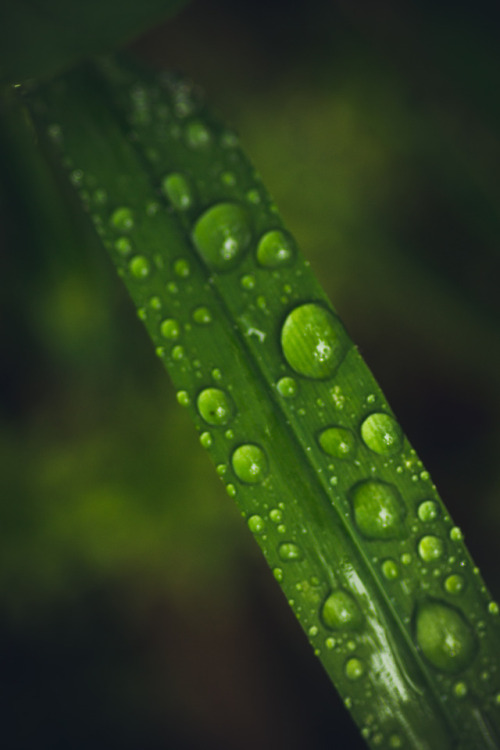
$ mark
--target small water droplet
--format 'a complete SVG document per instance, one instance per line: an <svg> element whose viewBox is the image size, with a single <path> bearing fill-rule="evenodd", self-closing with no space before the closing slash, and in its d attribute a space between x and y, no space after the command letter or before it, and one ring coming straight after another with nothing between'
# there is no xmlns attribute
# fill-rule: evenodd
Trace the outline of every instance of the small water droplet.
<svg viewBox="0 0 500 750"><path fill-rule="evenodd" d="M281 524L277 526L277 529L278 533L282 534L286 533L286 526L283 524Z"/></svg>
<svg viewBox="0 0 500 750"><path fill-rule="evenodd" d="M427 522L435 520L439 514L439 510L438 505L433 501L429 500L421 503L418 507L418 511L417 511L419 519L423 522Z"/></svg>
<svg viewBox="0 0 500 750"><path fill-rule="evenodd" d="M281 560L286 562L295 561L299 561L303 559L303 554L300 548L295 544L290 542L280 543L278 550L278 554Z"/></svg>
<svg viewBox="0 0 500 750"><path fill-rule="evenodd" d="M266 268L277 268L291 263L295 257L296 251L295 243L290 235L281 230L274 230L268 232L262 236L258 243L256 256L259 264Z"/></svg>
<svg viewBox="0 0 500 750"><path fill-rule="evenodd" d="M101 206L105 204L108 198L107 192L104 188L99 188L94 191L92 196L93 200L96 204Z"/></svg>
<svg viewBox="0 0 500 750"><path fill-rule="evenodd" d="M213 368L211 372L212 377L215 381L219 381L222 380L222 373L220 369L218 368Z"/></svg>
<svg viewBox="0 0 500 750"><path fill-rule="evenodd" d="M459 527L455 526L450 530L449 535L451 540L454 541L459 541L463 539L463 533Z"/></svg>
<svg viewBox="0 0 500 750"><path fill-rule="evenodd" d="M190 266L188 261L184 258L180 258L174 261L173 268L174 272L178 277L185 278L189 277L190 273Z"/></svg>
<svg viewBox="0 0 500 750"><path fill-rule="evenodd" d="M251 189L246 193L246 197L249 202L255 205L259 204L261 200L261 197L259 191L255 189Z"/></svg>
<svg viewBox="0 0 500 750"><path fill-rule="evenodd" d="M120 255L125 256L129 254L132 250L132 244L129 238L125 237L120 237L115 241L114 246L116 250Z"/></svg>
<svg viewBox="0 0 500 750"><path fill-rule="evenodd" d="M199 120L194 120L189 122L186 129L186 139L188 145L195 149L203 149L209 147L212 142L212 134L205 124Z"/></svg>
<svg viewBox="0 0 500 750"><path fill-rule="evenodd" d="M293 378L289 377L283 377L277 382L276 386L278 391L282 397L287 398L293 398L297 395L298 391L298 387L296 382Z"/></svg>
<svg viewBox="0 0 500 750"><path fill-rule="evenodd" d="M227 472L227 464L218 464L216 467L217 474L220 476L222 476L226 474Z"/></svg>
<svg viewBox="0 0 500 750"><path fill-rule="evenodd" d="M188 210L193 204L194 200L192 187L188 179L183 175L179 173L173 173L166 176L162 181L162 190L164 194L176 210L184 211Z"/></svg>
<svg viewBox="0 0 500 750"><path fill-rule="evenodd" d="M275 523L281 523L283 516L282 511L276 508L270 511L269 516L270 520L274 522Z"/></svg>
<svg viewBox="0 0 500 750"><path fill-rule="evenodd" d="M339 459L350 459L354 457L356 446L356 439L352 431L346 428L338 427L330 427L323 430L317 438L320 446L326 454Z"/></svg>
<svg viewBox="0 0 500 750"><path fill-rule="evenodd" d="M336 645L336 641L335 638L331 637L328 637L325 641L325 645L328 650L332 650L335 646Z"/></svg>
<svg viewBox="0 0 500 750"><path fill-rule="evenodd" d="M252 515L248 520L248 527L253 534L259 534L263 532L265 528L265 523L261 516L257 515Z"/></svg>
<svg viewBox="0 0 500 750"><path fill-rule="evenodd" d="M390 415L381 412L369 415L363 422L360 429L362 439L369 449L378 454L383 455L393 454L401 449L403 444L403 434L401 428L395 419Z"/></svg>
<svg viewBox="0 0 500 750"><path fill-rule="evenodd" d="M157 311L161 310L162 304L160 298L156 296L154 296L149 299L149 305L152 309Z"/></svg>
<svg viewBox="0 0 500 750"><path fill-rule="evenodd" d="M243 289L250 290L254 289L255 285L255 278L254 276L250 274L246 274L241 278L240 283L240 284Z"/></svg>
<svg viewBox="0 0 500 750"><path fill-rule="evenodd" d="M175 346L172 350L171 354L173 359L176 361L179 361L183 359L185 354L184 349L182 346Z"/></svg>
<svg viewBox="0 0 500 750"><path fill-rule="evenodd" d="M488 612L493 615L498 615L500 610L500 608L497 602L495 601L490 601L488 605Z"/></svg>
<svg viewBox="0 0 500 750"><path fill-rule="evenodd" d="M121 232L128 232L132 230L134 226L134 218L131 209L127 207L119 207L111 214L110 223L113 228Z"/></svg>
<svg viewBox="0 0 500 750"><path fill-rule="evenodd" d="M283 570L280 568L274 568L273 570L273 574L275 578L278 582L281 582L283 579Z"/></svg>
<svg viewBox="0 0 500 750"><path fill-rule="evenodd" d="M180 333L180 327L178 321L171 318L169 318L164 320L161 324L160 328L160 332L163 337L170 340L175 340L179 337Z"/></svg>
<svg viewBox="0 0 500 750"><path fill-rule="evenodd" d="M319 630L317 626L314 625L309 628L308 633L310 637L314 637L318 635Z"/></svg>
<svg viewBox="0 0 500 750"><path fill-rule="evenodd" d="M76 187L80 186L82 183L84 175L84 173L82 169L74 169L70 174L70 179L73 185Z"/></svg>
<svg viewBox="0 0 500 750"><path fill-rule="evenodd" d="M392 734L389 738L389 748L392 750L398 750L403 747L403 742L400 736L396 734Z"/></svg>
<svg viewBox="0 0 500 750"><path fill-rule="evenodd" d="M395 486L381 481L373 480L365 480L354 486L350 493L353 507L355 523L362 534L366 537L372 539L388 539L400 537L404 534L404 527L403 522L405 515L405 509L398 491Z"/></svg>
<svg viewBox="0 0 500 750"><path fill-rule="evenodd" d="M221 176L221 181L226 185L229 187L233 187L237 183L235 175L231 172L224 172Z"/></svg>
<svg viewBox="0 0 500 750"><path fill-rule="evenodd" d="M346 662L344 670L346 677L350 680L354 681L359 679L363 675L365 670L363 662L357 658L351 658Z"/></svg>
<svg viewBox="0 0 500 750"><path fill-rule="evenodd" d="M207 325L212 322L212 316L210 310L204 306L200 306L195 309L192 314L193 321L200 325Z"/></svg>
<svg viewBox="0 0 500 750"><path fill-rule="evenodd" d="M442 557L445 551L444 543L440 538L433 535L427 535L422 537L418 545L418 553L422 560L428 563L438 560Z"/></svg>
<svg viewBox="0 0 500 750"><path fill-rule="evenodd" d="M455 683L453 687L453 691L454 695L458 698L463 698L467 695L468 691L468 690L467 686L465 682L460 681L460 682Z"/></svg>
<svg viewBox="0 0 500 750"><path fill-rule="evenodd" d="M197 398L197 408L202 418L209 424L215 426L223 426L229 423L234 415L234 408L230 397L222 390L218 388L206 388L200 392Z"/></svg>
<svg viewBox="0 0 500 750"><path fill-rule="evenodd" d="M244 483L252 484L261 482L267 474L268 469L266 453L257 445L249 443L241 445L236 448L232 455L232 466L237 477Z"/></svg>
<svg viewBox="0 0 500 750"><path fill-rule="evenodd" d="M412 562L412 555L409 553L403 553L400 558L402 564L406 566L409 566Z"/></svg>
<svg viewBox="0 0 500 750"><path fill-rule="evenodd" d="M180 405L185 407L189 406L190 402L190 398L188 392L184 390L181 390L177 391L176 396L177 400Z"/></svg>
<svg viewBox="0 0 500 750"><path fill-rule="evenodd" d="M200 436L200 441L201 445L205 448L209 448L212 444L212 437L209 432L203 432Z"/></svg>
<svg viewBox="0 0 500 750"><path fill-rule="evenodd" d="M323 379L332 377L345 355L349 344L348 338L340 321L328 310L316 303L308 303L296 307L287 317L283 325L281 333L281 343L284 356L291 368L300 375L315 379Z"/></svg>
<svg viewBox="0 0 500 750"><path fill-rule="evenodd" d="M418 606L415 622L415 633L416 639L425 657L430 664L439 670L450 674L454 674L461 671L467 667L473 659L476 649L476 641L472 630L462 613L447 604L435 601L429 601Z"/></svg>
<svg viewBox="0 0 500 750"><path fill-rule="evenodd" d="M398 578L400 574L399 568L396 563L393 559L387 558L389 559L384 560L382 564L382 572L386 579L390 580L394 580Z"/></svg>
<svg viewBox="0 0 500 750"><path fill-rule="evenodd" d="M350 593L342 589L336 589L330 593L321 608L320 615L324 624L328 629L337 630L350 630L358 628L363 621L363 617L358 605Z"/></svg>
<svg viewBox="0 0 500 750"><path fill-rule="evenodd" d="M222 135L220 141L221 145L225 148L234 148L238 145L239 141L238 137L235 132L229 131L225 131Z"/></svg>
<svg viewBox="0 0 500 750"><path fill-rule="evenodd" d="M452 574L447 577L444 582L444 587L446 591L450 594L455 595L459 595L464 591L465 585L465 580L461 575L457 574Z"/></svg>
<svg viewBox="0 0 500 750"><path fill-rule="evenodd" d="M234 485L232 484L228 484L226 487L226 491L229 496L231 497L235 497L236 495L236 489Z"/></svg>
<svg viewBox="0 0 500 750"><path fill-rule="evenodd" d="M219 203L203 213L196 223L193 232L193 241L198 251L210 268L214 268L220 271L229 271L237 265L250 244L252 236L247 212L243 207L235 203Z"/></svg>
<svg viewBox="0 0 500 750"><path fill-rule="evenodd" d="M141 255L137 255L130 261L129 265L130 273L138 279L144 279L148 277L150 273L150 264L147 258Z"/></svg>
<svg viewBox="0 0 500 750"><path fill-rule="evenodd" d="M166 286L166 290L171 294L177 294L178 292L178 287L176 283L174 282L168 282Z"/></svg>

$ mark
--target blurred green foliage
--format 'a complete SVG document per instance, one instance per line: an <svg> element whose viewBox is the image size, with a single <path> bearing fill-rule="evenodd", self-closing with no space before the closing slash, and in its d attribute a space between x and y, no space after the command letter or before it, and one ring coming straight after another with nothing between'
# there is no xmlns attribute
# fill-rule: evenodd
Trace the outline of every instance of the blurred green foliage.
<svg viewBox="0 0 500 750"><path fill-rule="evenodd" d="M4 118L1 150L0 225L1 449L0 572L3 696L12 748L248 748L329 748L334 715L340 745L363 746L307 646L202 451L114 271L83 220L75 214L72 198L43 165L31 136L13 116ZM499 598L500 466L498 462L500 393L499 198L495 165L500 147L500 105L496 92L498 12L479 5L445 11L435 4L320 2L238 4L212 1L192 3L179 17L137 41L130 51L157 67L179 67L192 77L235 125L287 221L388 396L407 434L429 469L493 592Z"/></svg>

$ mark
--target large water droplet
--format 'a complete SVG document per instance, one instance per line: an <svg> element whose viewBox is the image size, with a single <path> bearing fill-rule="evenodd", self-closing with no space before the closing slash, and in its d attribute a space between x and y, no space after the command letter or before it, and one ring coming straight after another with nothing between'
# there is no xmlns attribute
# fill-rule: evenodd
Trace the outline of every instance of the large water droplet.
<svg viewBox="0 0 500 750"><path fill-rule="evenodd" d="M206 388L199 393L197 400L197 408L202 418L209 424L215 426L224 426L231 420L234 414L234 410L233 405L228 395L222 390L218 388Z"/></svg>
<svg viewBox="0 0 500 750"><path fill-rule="evenodd" d="M252 515L248 520L247 524L251 532L255 534L259 534L263 532L265 528L265 523L261 516L257 515Z"/></svg>
<svg viewBox="0 0 500 750"><path fill-rule="evenodd" d="M341 459L349 459L354 457L356 445L356 440L354 435L349 429L340 427L330 427L325 429L319 434L318 439L319 444L325 453L333 457Z"/></svg>
<svg viewBox="0 0 500 750"><path fill-rule="evenodd" d="M232 455L232 464L235 474L242 482L251 484L258 483L264 479L268 471L267 460L265 453L260 447L254 444L244 444L236 448Z"/></svg>
<svg viewBox="0 0 500 750"><path fill-rule="evenodd" d="M440 559L443 555L445 550L444 543L440 538L433 535L426 535L420 540L418 546L418 551L420 558L426 562L433 562Z"/></svg>
<svg viewBox="0 0 500 750"><path fill-rule="evenodd" d="M400 426L392 416L384 413L373 413L366 418L363 422L360 429L362 439L369 449L378 454L386 455L395 453L402 448L403 442L403 434Z"/></svg>
<svg viewBox="0 0 500 750"><path fill-rule="evenodd" d="M359 627L363 620L363 616L354 598L346 591L342 589L337 589L331 592L323 604L320 613L322 621L327 628L334 630L351 630Z"/></svg>
<svg viewBox="0 0 500 750"><path fill-rule="evenodd" d="M113 228L121 232L128 232L132 230L134 226L134 218L131 209L127 207L119 207L111 214L110 223Z"/></svg>
<svg viewBox="0 0 500 750"><path fill-rule="evenodd" d="M399 493L395 486L376 480L369 480L358 483L350 492L353 506L355 523L364 536L371 539L389 539L402 536L404 532L403 522L405 515L405 509Z"/></svg>
<svg viewBox="0 0 500 750"><path fill-rule="evenodd" d="M190 183L186 177L179 173L173 173L166 176L162 182L162 190L173 206L178 210L184 211L189 209L193 203L193 192Z"/></svg>
<svg viewBox="0 0 500 750"><path fill-rule="evenodd" d="M293 561L298 561L303 559L303 554L301 549L295 544L290 542L286 542L279 545L278 552L280 559L286 562Z"/></svg>
<svg viewBox="0 0 500 750"><path fill-rule="evenodd" d="M257 251L257 260L260 265L267 268L275 268L289 264L293 261L296 251L294 242L290 235L281 230L274 230L268 232L262 236L258 244Z"/></svg>
<svg viewBox="0 0 500 750"><path fill-rule="evenodd" d="M281 333L281 344L285 358L294 371L303 376L315 379L323 379L332 377L346 353L349 342L347 335L340 321L328 310L318 304L309 303L297 307L289 314L283 325Z"/></svg>
<svg viewBox="0 0 500 750"><path fill-rule="evenodd" d="M430 601L418 606L415 622L415 633L416 639L427 661L441 671L451 674L458 673L467 667L473 659L476 649L476 640L469 624L460 612L447 604L434 601Z"/></svg>
<svg viewBox="0 0 500 750"><path fill-rule="evenodd" d="M197 249L209 267L222 271L229 271L238 264L251 241L251 231L247 211L236 203L220 203L207 210L197 221L193 231L193 239Z"/></svg>
<svg viewBox="0 0 500 750"><path fill-rule="evenodd" d="M421 502L418 507L418 511L417 511L419 519L423 522L427 522L435 520L439 514L439 509L437 505L434 501L429 500Z"/></svg>

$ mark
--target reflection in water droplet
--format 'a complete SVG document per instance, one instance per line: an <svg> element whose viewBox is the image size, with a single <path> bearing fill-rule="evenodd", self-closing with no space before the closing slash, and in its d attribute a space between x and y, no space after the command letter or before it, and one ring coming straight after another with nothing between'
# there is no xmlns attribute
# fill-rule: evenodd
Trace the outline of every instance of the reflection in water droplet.
<svg viewBox="0 0 500 750"><path fill-rule="evenodd" d="M367 480L355 485L350 494L353 507L355 523L362 534L366 537L372 539L387 539L399 537L404 534L404 527L403 522L405 515L405 509L399 493L395 486L376 480Z"/></svg>
<svg viewBox="0 0 500 750"><path fill-rule="evenodd" d="M172 173L164 178L162 182L162 191L176 209L182 211L188 210L193 205L193 193L190 183L186 177L179 173Z"/></svg>
<svg viewBox="0 0 500 750"><path fill-rule="evenodd" d="M278 381L276 385L277 389L281 396L285 398L292 398L296 396L298 392L297 382L293 378L287 377L283 377Z"/></svg>
<svg viewBox="0 0 500 750"><path fill-rule="evenodd" d="M294 242L290 235L281 230L273 230L263 235L258 244L257 251L257 260L260 265L267 268L275 268L286 265L292 262L295 256L296 251Z"/></svg>
<svg viewBox="0 0 500 750"><path fill-rule="evenodd" d="M260 482L264 479L268 471L267 460L265 453L260 447L254 444L244 444L236 448L232 455L232 464L235 474L242 482L252 484Z"/></svg>
<svg viewBox="0 0 500 750"><path fill-rule="evenodd" d="M212 320L212 316L209 308L204 306L200 306L193 311L192 316L194 322L200 325L208 325Z"/></svg>
<svg viewBox="0 0 500 750"><path fill-rule="evenodd" d="M208 209L197 221L193 231L193 241L198 251L209 267L222 271L230 271L241 259L251 240L251 231L247 211L236 203L220 203Z"/></svg>
<svg viewBox="0 0 500 750"><path fill-rule="evenodd" d="M229 396L222 390L218 388L206 388L199 393L197 400L197 407L201 416L208 424L216 426L224 426L233 418L234 412L233 406Z"/></svg>
<svg viewBox="0 0 500 750"><path fill-rule="evenodd" d="M354 598L346 591L342 589L337 589L331 592L323 604L320 613L322 621L327 628L335 630L351 630L359 627L363 620L362 614Z"/></svg>
<svg viewBox="0 0 500 750"><path fill-rule="evenodd" d="M132 230L134 226L134 219L132 211L126 207L119 207L111 214L110 223L113 228L121 232L128 232Z"/></svg>
<svg viewBox="0 0 500 750"><path fill-rule="evenodd" d="M328 310L318 304L308 303L297 307L289 314L283 325L281 333L281 343L284 356L290 366L298 374L315 379L323 379L332 377L345 355L349 344L349 339L340 321Z"/></svg>
<svg viewBox="0 0 500 750"><path fill-rule="evenodd" d="M298 561L303 559L303 554L301 550L297 545L293 543L287 542L279 545L278 552L280 558L284 561Z"/></svg>
<svg viewBox="0 0 500 750"><path fill-rule="evenodd" d="M259 534L263 532L265 528L265 523L261 516L257 515L252 515L248 520L248 526L251 532L255 534Z"/></svg>
<svg viewBox="0 0 500 750"><path fill-rule="evenodd" d="M385 455L393 454L401 449L403 444L403 434L401 428L395 419L390 415L383 413L375 413L368 416L363 422L360 429L362 439L369 449L378 454Z"/></svg>
<svg viewBox="0 0 500 750"><path fill-rule="evenodd" d="M144 279L148 277L150 272L150 264L147 258L141 255L137 255L130 261L129 265L130 273L138 279Z"/></svg>
<svg viewBox="0 0 500 750"><path fill-rule="evenodd" d="M421 503L418 508L418 515L419 519L423 522L428 522L436 519L439 514L439 509L436 503L433 501L428 500Z"/></svg>
<svg viewBox="0 0 500 750"><path fill-rule="evenodd" d="M359 679L363 675L365 670L363 662L359 659L355 658L351 658L346 662L345 667L345 673L347 678L354 681Z"/></svg>
<svg viewBox="0 0 500 750"><path fill-rule="evenodd" d="M452 674L462 671L472 662L476 649L476 640L472 630L462 613L447 604L434 601L428 601L418 607L415 622L415 637L425 657L430 664L441 671Z"/></svg>
<svg viewBox="0 0 500 750"><path fill-rule="evenodd" d="M163 321L160 327L160 332L163 337L170 340L175 340L179 337L180 333L180 327L178 321L170 318Z"/></svg>
<svg viewBox="0 0 500 750"><path fill-rule="evenodd" d="M356 446L356 439L351 430L340 427L329 427L321 432L318 437L319 444L325 453L333 457L341 459L350 459L354 457Z"/></svg>
<svg viewBox="0 0 500 750"><path fill-rule="evenodd" d="M419 557L426 562L432 562L438 560L443 556L445 549L443 541L439 538L433 535L426 535L419 541L418 548Z"/></svg>
<svg viewBox="0 0 500 750"><path fill-rule="evenodd" d="M455 595L459 595L464 591L465 585L465 580L461 575L457 574L452 574L447 577L444 582L444 587L446 591L450 594Z"/></svg>

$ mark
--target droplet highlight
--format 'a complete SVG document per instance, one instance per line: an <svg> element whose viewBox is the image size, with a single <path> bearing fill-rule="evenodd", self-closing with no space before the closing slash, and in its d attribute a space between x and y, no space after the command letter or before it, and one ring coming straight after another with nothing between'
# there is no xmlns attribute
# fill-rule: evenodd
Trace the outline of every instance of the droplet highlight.
<svg viewBox="0 0 500 750"><path fill-rule="evenodd" d="M298 374L309 378L322 380L333 376L345 355L349 344L347 335L340 321L328 310L316 303L308 303L297 307L288 315L283 325L281 333L281 343L284 356L291 368Z"/></svg>
<svg viewBox="0 0 500 750"><path fill-rule="evenodd" d="M373 480L367 480L356 485L350 492L356 526L364 536L370 539L391 539L403 536L405 531L403 522L405 517L405 509L399 493L395 486L381 481Z"/></svg>
<svg viewBox="0 0 500 750"><path fill-rule="evenodd" d="M251 241L252 237L248 215L245 209L236 203L220 203L207 210L196 222L193 232L193 240L196 248L209 267L223 272L232 270L241 260Z"/></svg>
<svg viewBox="0 0 500 750"><path fill-rule="evenodd" d="M266 268L272 269L291 264L294 259L296 252L295 243L290 235L281 230L272 230L263 235L259 241L256 254L257 260L260 265Z"/></svg>
<svg viewBox="0 0 500 750"><path fill-rule="evenodd" d="M243 483L254 484L261 482L266 476L268 471L267 458L265 453L258 445L252 444L244 444L236 448L232 455L232 463L233 469L236 475Z"/></svg>
<svg viewBox="0 0 500 750"><path fill-rule="evenodd" d="M215 426L223 426L229 423L234 415L234 408L229 396L221 389L217 388L206 388L200 392L197 398L197 408L200 415L208 424Z"/></svg>
<svg viewBox="0 0 500 750"><path fill-rule="evenodd" d="M462 613L447 604L435 601L430 601L418 606L415 622L415 637L427 661L438 670L450 674L455 674L466 668L471 662L475 654L477 644L473 631Z"/></svg>

